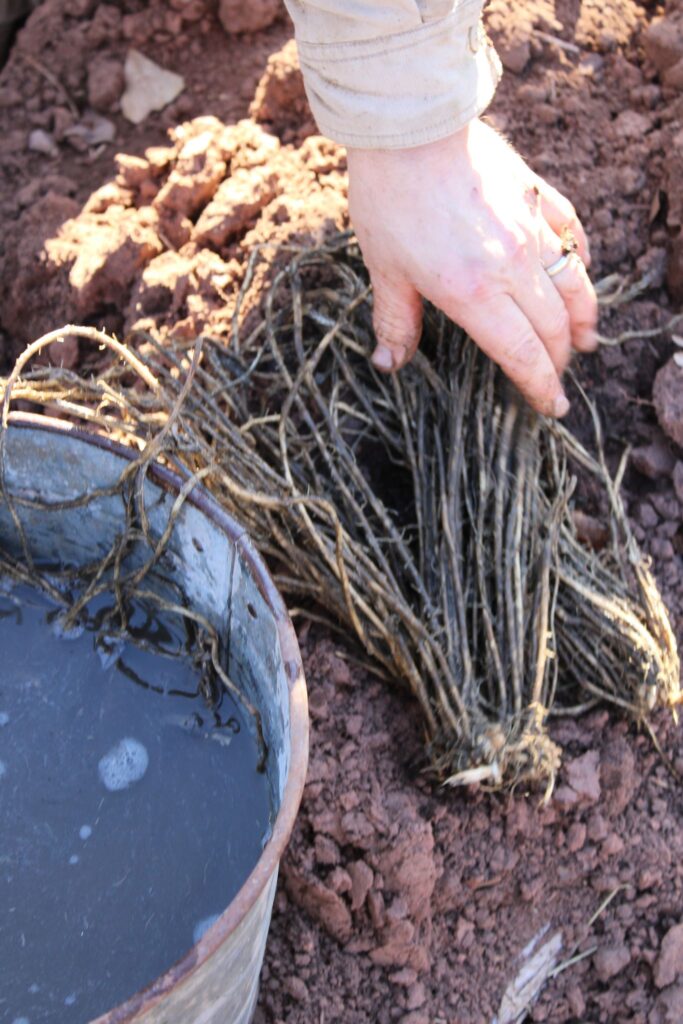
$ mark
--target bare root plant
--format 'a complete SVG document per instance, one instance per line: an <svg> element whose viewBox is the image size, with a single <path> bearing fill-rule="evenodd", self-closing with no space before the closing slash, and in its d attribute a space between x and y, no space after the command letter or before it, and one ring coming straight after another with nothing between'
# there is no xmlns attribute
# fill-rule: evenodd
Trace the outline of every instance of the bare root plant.
<svg viewBox="0 0 683 1024"><path fill-rule="evenodd" d="M418 702L430 763L440 779L449 783L513 784L520 779L544 782L550 792L561 754L546 732L549 714L574 715L604 700L643 722L657 706L674 707L680 699L678 654L668 617L646 562L632 537L619 493L623 465L612 479L602 453L599 420L594 408L595 444L591 452L562 426L530 413L498 371L459 329L430 310L421 350L408 368L391 377L377 374L366 357L371 347L371 294L354 241L342 236L316 249L290 247L281 270L274 270L261 315L242 317L240 308L267 247L253 251L229 344L204 336L189 353L186 343L161 343L149 335L137 337L134 358L119 358L96 376L43 366L25 370L23 361L0 387L6 428L11 395L141 447L141 456L128 472L129 504L151 459L162 460L186 477L188 490L199 481L249 530L296 614L307 614L355 636L374 670L409 689ZM597 552L578 541L572 510L577 466L603 489L609 511L610 543ZM137 508L136 528L144 530L144 514ZM60 338L83 330L67 327Z"/></svg>

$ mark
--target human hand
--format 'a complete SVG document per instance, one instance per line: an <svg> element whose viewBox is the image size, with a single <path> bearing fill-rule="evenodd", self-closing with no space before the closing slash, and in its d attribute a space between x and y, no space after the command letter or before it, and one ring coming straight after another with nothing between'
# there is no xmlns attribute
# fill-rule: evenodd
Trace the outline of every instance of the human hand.
<svg viewBox="0 0 683 1024"><path fill-rule="evenodd" d="M596 347L597 300L586 270L590 262L586 236L570 202L535 174L495 130L477 119L449 138L416 148L397 150L348 150L350 214L373 284L376 346L371 359L378 370L399 370L413 357L420 341L423 295L467 331L476 343L498 364L536 410L550 416L563 416L570 407L560 380L573 348L588 352ZM563 252L562 232L569 228L579 248L552 277L543 268L551 269Z"/></svg>

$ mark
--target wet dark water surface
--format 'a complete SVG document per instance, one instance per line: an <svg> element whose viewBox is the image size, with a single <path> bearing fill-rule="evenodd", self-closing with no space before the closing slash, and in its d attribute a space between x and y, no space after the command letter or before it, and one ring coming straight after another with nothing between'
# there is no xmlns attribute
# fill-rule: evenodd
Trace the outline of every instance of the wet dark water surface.
<svg viewBox="0 0 683 1024"><path fill-rule="evenodd" d="M131 620L132 633L145 637L157 650L142 650L129 641L102 642L90 628L65 637L54 620L54 609L40 593L23 588L0 596L0 1023L5 1024L81 1024L101 1014L146 985L173 964L232 899L258 859L269 831L269 799L265 775L257 773L258 747L243 711L226 695L213 713L196 693L200 671L180 654L185 640L176 626L150 619L138 608Z"/></svg>

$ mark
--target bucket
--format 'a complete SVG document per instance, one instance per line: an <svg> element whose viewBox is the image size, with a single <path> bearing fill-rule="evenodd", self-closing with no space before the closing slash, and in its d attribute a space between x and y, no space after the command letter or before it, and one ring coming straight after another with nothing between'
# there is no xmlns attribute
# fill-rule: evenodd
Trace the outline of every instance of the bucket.
<svg viewBox="0 0 683 1024"><path fill-rule="evenodd" d="M205 617L221 637L229 677L260 713L267 752L266 771L272 807L272 831L255 866L231 903L186 955L144 989L97 1018L97 1024L134 1021L153 1024L247 1024L253 1016L280 860L296 818L304 785L308 753L307 695L297 640L285 606L263 562L246 533L202 488L196 486L180 509L164 559L164 574L182 590L190 607ZM122 527L122 502L113 489L134 452L103 437L47 417L12 413L5 440L4 489L14 500L35 563L80 565L101 559ZM162 534L183 480L165 467L153 464L148 471L144 494L151 530ZM19 534L6 500L0 491L0 546L16 555L21 550ZM74 497L99 491L86 507L73 504Z"/></svg>

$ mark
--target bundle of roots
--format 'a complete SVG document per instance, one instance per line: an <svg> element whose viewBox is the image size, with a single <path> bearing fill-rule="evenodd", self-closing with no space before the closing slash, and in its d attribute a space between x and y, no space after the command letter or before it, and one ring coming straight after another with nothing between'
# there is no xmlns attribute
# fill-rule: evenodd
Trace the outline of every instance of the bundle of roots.
<svg viewBox="0 0 683 1024"><path fill-rule="evenodd" d="M482 781L495 785L538 779L552 786L561 754L546 732L549 714L576 714L604 700L644 722L656 706L674 707L680 699L678 657L666 610L631 533L619 495L620 468L613 480L602 455L598 417L592 409L596 445L591 452L562 427L530 412L496 369L458 328L429 310L421 349L411 365L393 377L376 374L367 358L372 345L370 288L353 240L342 237L321 248L292 250L271 282L261 315L242 317L240 307L264 253L253 251L229 344L202 337L191 352L181 342L163 345L147 335L97 376L46 367L27 369L29 358L56 338L76 334L125 351L92 329L70 327L46 337L27 350L2 388L5 424L12 395L141 445L141 473L152 458L165 460L187 477L186 494L200 479L228 511L242 521L268 560L295 613L322 619L356 637L376 671L409 687L420 707L431 765L441 779L453 783ZM579 542L572 509L576 469L600 486L608 509L609 541L599 552ZM135 515L135 491L125 498Z"/></svg>

